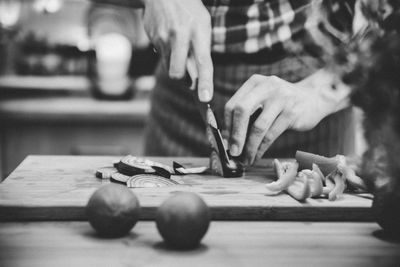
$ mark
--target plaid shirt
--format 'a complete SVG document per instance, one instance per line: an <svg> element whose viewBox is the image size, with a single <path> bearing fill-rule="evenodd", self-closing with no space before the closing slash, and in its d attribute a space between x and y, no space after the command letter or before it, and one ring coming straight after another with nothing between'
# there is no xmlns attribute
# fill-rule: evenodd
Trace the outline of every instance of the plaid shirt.
<svg viewBox="0 0 400 267"><path fill-rule="evenodd" d="M229 52L230 53L254 53L267 48L272 49L291 40L300 41L301 36L305 36L303 33L313 27L317 27L319 25L310 25L307 21L312 7L315 2L322 3L317 0L203 0L203 2L211 14L212 22L212 51L219 53ZM324 5L329 12L327 16L332 19L332 25L340 31L351 31L351 23L353 14L354 0L324 0ZM327 31L330 27L325 28Z"/></svg>

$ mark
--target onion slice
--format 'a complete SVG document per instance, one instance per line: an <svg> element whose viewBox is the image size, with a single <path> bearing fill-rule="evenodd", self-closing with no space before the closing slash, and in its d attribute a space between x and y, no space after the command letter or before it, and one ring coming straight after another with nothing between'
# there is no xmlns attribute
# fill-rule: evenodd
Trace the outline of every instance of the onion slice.
<svg viewBox="0 0 400 267"><path fill-rule="evenodd" d="M98 169L95 174L96 177L100 179L110 179L112 175L113 174L118 172L118 170L116 168L112 167L105 167Z"/></svg>
<svg viewBox="0 0 400 267"><path fill-rule="evenodd" d="M111 176L110 181L123 184L127 185L126 184L127 180L132 176L125 175L117 172L118 173L113 173Z"/></svg>
<svg viewBox="0 0 400 267"><path fill-rule="evenodd" d="M188 168L185 167L181 164L174 161L173 164L173 168L176 175L194 174L200 174L204 172L209 168L205 166L204 166Z"/></svg>
<svg viewBox="0 0 400 267"><path fill-rule="evenodd" d="M143 188L164 187L168 187L173 186L180 185L179 183L171 179L168 179L157 175L149 174L140 174L130 177L126 182L127 186L130 188Z"/></svg>

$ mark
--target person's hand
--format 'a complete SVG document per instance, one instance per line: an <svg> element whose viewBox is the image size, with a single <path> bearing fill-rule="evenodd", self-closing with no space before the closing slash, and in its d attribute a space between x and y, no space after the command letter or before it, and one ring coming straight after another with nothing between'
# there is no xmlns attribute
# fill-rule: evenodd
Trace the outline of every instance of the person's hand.
<svg viewBox="0 0 400 267"><path fill-rule="evenodd" d="M160 52L166 62L169 69L169 77L176 79L183 78L186 72L187 59L189 54L194 60L198 77L199 99L204 102L210 101L213 94L213 67L211 57L211 18L206 8L200 0L144 0L145 11L144 12L144 23L145 29L151 41Z"/></svg>
<svg viewBox="0 0 400 267"><path fill-rule="evenodd" d="M230 152L232 156L241 156L244 163L249 164L254 163L255 159L261 158L266 151L271 145L285 130L290 129L301 131L309 130L316 126L324 117L333 112L336 103L330 103L333 96L331 92L321 93L321 89L330 91L334 90L330 88L316 88L308 83L291 83L274 76L253 75L250 79L248 79L229 101L225 105L224 117L227 129L226 134L229 144ZM250 117L260 106L263 110L253 124L248 127Z"/></svg>

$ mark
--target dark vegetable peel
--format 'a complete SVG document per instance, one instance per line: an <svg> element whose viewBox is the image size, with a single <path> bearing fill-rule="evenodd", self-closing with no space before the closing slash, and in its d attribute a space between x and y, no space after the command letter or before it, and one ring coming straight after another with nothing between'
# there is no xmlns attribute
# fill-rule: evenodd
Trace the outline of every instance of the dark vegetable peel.
<svg viewBox="0 0 400 267"><path fill-rule="evenodd" d="M209 137L212 141L210 142L212 146L212 152L210 156L210 168L212 172L221 176L228 178L240 177L243 175L244 169L243 165L238 161L234 160L229 154L228 150L226 150L220 131L212 126L208 124L208 130L207 130Z"/></svg>

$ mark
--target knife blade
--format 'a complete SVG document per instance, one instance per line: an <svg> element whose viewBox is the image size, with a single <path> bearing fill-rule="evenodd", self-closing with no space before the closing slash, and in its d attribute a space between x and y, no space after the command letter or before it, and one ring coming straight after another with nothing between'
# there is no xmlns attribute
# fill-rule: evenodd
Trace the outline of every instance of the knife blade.
<svg viewBox="0 0 400 267"><path fill-rule="evenodd" d="M242 164L233 159L229 154L224 142L220 131L218 127L215 115L211 108L209 103L204 103L199 100L198 93L198 79L196 78L192 83L192 92L194 100L202 118L206 125L208 129L207 134L213 150L217 153L222 166L222 176L227 177L238 177L242 176L243 172L243 168Z"/></svg>

